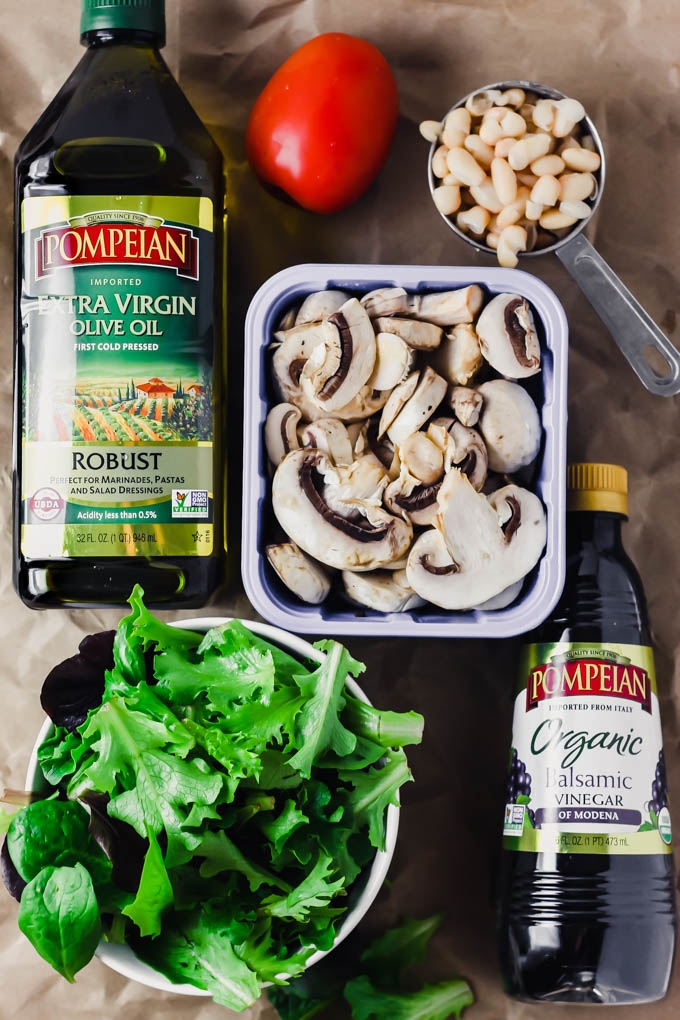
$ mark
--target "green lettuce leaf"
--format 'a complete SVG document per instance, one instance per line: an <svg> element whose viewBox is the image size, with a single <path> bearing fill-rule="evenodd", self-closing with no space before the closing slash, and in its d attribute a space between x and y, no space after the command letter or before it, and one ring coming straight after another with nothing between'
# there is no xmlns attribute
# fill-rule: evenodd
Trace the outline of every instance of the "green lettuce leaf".
<svg viewBox="0 0 680 1020"><path fill-rule="evenodd" d="M386 992L374 988L367 976L361 976L347 983L345 987L344 996L351 1007L353 1020L420 1020L448 1020L451 1016L459 1018L463 1009L473 1004L474 996L468 984L462 978L432 986L426 985L417 992L398 994Z"/></svg>
<svg viewBox="0 0 680 1020"><path fill-rule="evenodd" d="M218 832L207 832L194 851L194 856L205 858L199 873L204 877L208 878L225 871L235 871L245 876L249 884L251 892L256 892L263 884L285 891L291 887L279 877L248 860L223 830Z"/></svg>
<svg viewBox="0 0 680 1020"><path fill-rule="evenodd" d="M264 912L270 916L282 918L292 918L303 923L309 918L310 912L316 908L325 907L340 892L344 885L344 878L331 879L336 872L332 858L321 853L313 869L300 884L284 897L271 896L261 901Z"/></svg>
<svg viewBox="0 0 680 1020"><path fill-rule="evenodd" d="M230 921L213 911L199 910L165 929L157 939L144 941L134 946L139 955L175 983L188 983L210 992L215 1002L237 1012L242 1012L253 1004L260 996L260 983L257 976L235 952L230 931Z"/></svg>
<svg viewBox="0 0 680 1020"><path fill-rule="evenodd" d="M357 737L341 723L339 716L345 705L345 680L348 675L357 676L366 668L352 658L348 651L337 642L323 641L314 646L326 652L325 660L314 672L305 676L295 676L296 683L307 699L296 720L294 738L292 743L297 752L288 762L306 778L310 778L312 766L328 751L333 751L341 757L351 754L356 747Z"/></svg>
<svg viewBox="0 0 680 1020"><path fill-rule="evenodd" d="M406 918L397 926L389 930L371 943L361 956L362 968L375 986L385 989L395 989L399 987L402 971L412 964L424 962L430 939L443 922L444 914L438 914L422 920Z"/></svg>
<svg viewBox="0 0 680 1020"><path fill-rule="evenodd" d="M369 837L373 846L382 850L385 846L385 833L384 816L389 804L398 804L398 792L401 786L412 778L403 749L397 749L386 752L384 766L372 768L366 772L339 772L340 779L353 787L352 793L348 793L348 802L353 814L355 831L367 824L369 828Z"/></svg>
<svg viewBox="0 0 680 1020"><path fill-rule="evenodd" d="M154 937L160 934L162 926L162 914L174 904L174 893L156 836L147 826L149 845L144 861L140 882L135 899L122 910L123 914L131 919L138 927L142 936Z"/></svg>

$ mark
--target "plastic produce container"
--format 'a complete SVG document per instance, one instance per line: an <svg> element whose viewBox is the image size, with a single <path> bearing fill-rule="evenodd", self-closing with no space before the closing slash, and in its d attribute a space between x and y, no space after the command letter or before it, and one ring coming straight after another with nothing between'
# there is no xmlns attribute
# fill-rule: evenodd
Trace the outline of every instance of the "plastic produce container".
<svg viewBox="0 0 680 1020"><path fill-rule="evenodd" d="M277 626L304 633L332 635L475 638L504 638L527 632L548 616L562 592L565 572L565 520L568 328L565 313L556 296L544 283L526 272L499 268L374 265L307 265L293 266L271 277L255 294L246 317L245 336L244 460L242 522L242 579L251 604L266 619ZM268 346L284 312L312 292L329 288L346 290L359 296L378 287L398 286L415 293L453 289L473 284L481 285L490 297L506 291L524 296L532 306L542 349L542 373L524 382L537 401L544 434L537 474L532 487L544 504L547 520L547 545L541 560L526 580L519 598L505 610L453 612L429 605L403 613L384 614L350 603L335 587L323 605L305 605L282 584L266 559L266 545L284 540L271 507L271 483L264 440L264 425L269 408L278 401L271 381Z"/></svg>

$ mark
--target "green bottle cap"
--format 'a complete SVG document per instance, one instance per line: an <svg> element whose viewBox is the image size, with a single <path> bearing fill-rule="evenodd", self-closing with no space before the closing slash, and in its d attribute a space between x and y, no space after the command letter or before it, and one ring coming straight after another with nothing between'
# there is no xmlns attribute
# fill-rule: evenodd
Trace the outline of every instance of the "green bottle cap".
<svg viewBox="0 0 680 1020"><path fill-rule="evenodd" d="M126 29L150 32L160 36L163 43L165 39L165 0L82 0L81 35L91 31L111 29Z"/></svg>

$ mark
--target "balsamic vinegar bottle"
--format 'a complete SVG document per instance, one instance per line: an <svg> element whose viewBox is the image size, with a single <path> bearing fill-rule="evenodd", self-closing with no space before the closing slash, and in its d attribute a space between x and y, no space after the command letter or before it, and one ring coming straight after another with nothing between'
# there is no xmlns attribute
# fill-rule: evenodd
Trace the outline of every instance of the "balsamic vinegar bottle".
<svg viewBox="0 0 680 1020"><path fill-rule="evenodd" d="M506 992L524 1000L563 1003L637 1004L660 999L667 991L675 945L674 887L671 830L657 691L645 600L639 576L621 545L621 523L627 516L627 474L622 467L600 464L571 464L568 479L567 577L562 598L552 616L529 638L522 655L516 699L503 842L500 915L500 957Z"/></svg>
<svg viewBox="0 0 680 1020"><path fill-rule="evenodd" d="M15 587L23 600L32 607L122 604L138 581L151 605L186 607L203 604L220 580L224 548L221 411L223 324L224 173L221 153L188 102L159 53L165 34L164 0L83 0L81 29L86 51L78 66L21 145L16 160Z"/></svg>

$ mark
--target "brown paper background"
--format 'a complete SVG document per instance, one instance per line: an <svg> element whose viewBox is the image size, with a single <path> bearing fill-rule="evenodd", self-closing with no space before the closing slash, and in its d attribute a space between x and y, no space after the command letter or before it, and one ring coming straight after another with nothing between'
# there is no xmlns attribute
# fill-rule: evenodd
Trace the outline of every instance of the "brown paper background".
<svg viewBox="0 0 680 1020"><path fill-rule="evenodd" d="M602 134L609 160L607 187L592 240L673 339L676 334L680 265L678 150L680 134L680 6L673 0L479 0L475 3L442 0L169 0L169 58L191 100L225 147L230 175L230 447L239 451L240 355L243 315L254 290L270 273L299 261L323 261L475 264L476 255L445 228L431 203L425 181L427 147L415 129L422 118L440 117L457 97L490 81L514 77L542 80L582 99ZM427 975L437 980L460 972L473 982L479 1002L466 1014L475 1020L572 1020L595 1015L595 1008L528 1007L503 998L496 967L491 882L497 848L516 649L515 642L408 641L387 635L381 640L350 640L351 651L369 664L365 688L379 706L422 710L427 720L425 743L411 755L416 784L407 789L390 893L385 893L366 924L378 928L405 912L421 916L445 907L447 923L434 942ZM119 614L108 611L32 613L11 592L11 162L16 146L78 60L78 0L0 0L0 618L0 785L21 786L28 755L41 719L37 690L49 667L73 651L84 633L114 624ZM348 31L377 43L392 64L400 87L401 117L392 156L375 187L351 209L328 220L283 206L265 194L249 173L243 154L243 133L249 108L268 77L291 50L317 32ZM643 575L654 626L671 795L680 805L679 724L680 673L674 664L678 645L680 453L677 400L652 397L642 388L590 308L553 257L547 256L527 265L553 287L566 306L571 328L569 450L571 458L619 459L630 471L631 515L626 544ZM127 982L95 961L69 986L52 972L17 932L15 903L0 895L0 1020L184 1018L215 1020L232 1014L208 1001L165 995ZM617 1016L669 1020L680 1010L680 980L676 977L665 1003L620 1010ZM235 582L219 595L211 611L254 616L239 586L237 550L232 561ZM274 1018L264 1005L243 1014L248 1020ZM240 511L236 496L231 500L232 530L238 531Z"/></svg>

